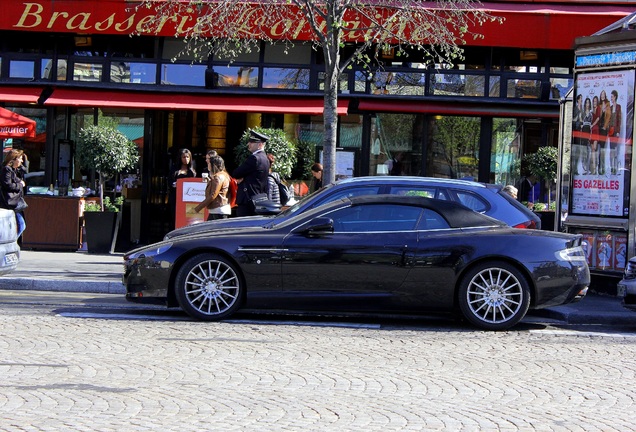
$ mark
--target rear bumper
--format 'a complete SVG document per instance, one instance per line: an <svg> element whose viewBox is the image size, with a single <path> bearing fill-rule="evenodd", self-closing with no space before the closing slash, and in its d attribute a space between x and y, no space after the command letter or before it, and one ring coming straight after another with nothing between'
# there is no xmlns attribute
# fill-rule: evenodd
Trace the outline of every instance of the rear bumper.
<svg viewBox="0 0 636 432"><path fill-rule="evenodd" d="M631 309L636 311L636 279L622 279L617 286L617 295L623 298L622 302L624 307Z"/></svg>

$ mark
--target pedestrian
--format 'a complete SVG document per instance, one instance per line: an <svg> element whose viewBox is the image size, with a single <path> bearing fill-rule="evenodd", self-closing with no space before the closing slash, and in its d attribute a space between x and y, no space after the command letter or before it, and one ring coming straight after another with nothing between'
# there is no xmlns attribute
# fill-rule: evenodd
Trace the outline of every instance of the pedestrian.
<svg viewBox="0 0 636 432"><path fill-rule="evenodd" d="M201 171L201 177L205 180L207 181L209 179L209 175L208 164L210 158L218 155L217 151L213 150L208 150L205 156L205 159L206 163L202 170Z"/></svg>
<svg viewBox="0 0 636 432"><path fill-rule="evenodd" d="M322 180L323 168L321 164L319 163L314 163L311 168L312 174L314 178L312 188L312 192L318 190L323 187L322 186Z"/></svg>
<svg viewBox="0 0 636 432"><path fill-rule="evenodd" d="M26 223L23 214L23 212L26 207L26 203L24 199L24 191L25 183L22 177L23 151L18 149L12 149L6 153L3 166L0 172L0 207L7 209L14 210L17 223L17 233L19 238L26 228Z"/></svg>
<svg viewBox="0 0 636 432"><path fill-rule="evenodd" d="M275 156L269 152L267 155L270 164L270 168L268 178L268 199L277 205L281 205L280 194L279 186L278 185L281 181L279 173L275 172L272 168L274 164L275 160Z"/></svg>
<svg viewBox="0 0 636 432"><path fill-rule="evenodd" d="M225 168L224 160L219 155L215 155L207 158L209 177L206 187L205 194L205 199L194 208L194 211L198 213L204 208L208 208L208 221L228 218L231 213L231 208L228 197L228 193L230 182L230 177Z"/></svg>
<svg viewBox="0 0 636 432"><path fill-rule="evenodd" d="M250 135L247 143L250 154L244 162L232 172L232 177L234 177L238 183L237 205L236 216L246 216L255 215L255 210L254 199L262 198L267 199L268 185L268 177L270 166L267 156L264 151L268 136L250 129Z"/></svg>
<svg viewBox="0 0 636 432"><path fill-rule="evenodd" d="M517 199L518 190L515 186L511 185L507 185L502 188L502 191L506 193L515 199Z"/></svg>
<svg viewBox="0 0 636 432"><path fill-rule="evenodd" d="M172 226L174 226L176 216L176 212L177 180L183 178L192 178L196 177L196 172L190 150L183 148L179 150L179 151L177 160L171 169L170 188L168 199L168 205L170 213Z"/></svg>

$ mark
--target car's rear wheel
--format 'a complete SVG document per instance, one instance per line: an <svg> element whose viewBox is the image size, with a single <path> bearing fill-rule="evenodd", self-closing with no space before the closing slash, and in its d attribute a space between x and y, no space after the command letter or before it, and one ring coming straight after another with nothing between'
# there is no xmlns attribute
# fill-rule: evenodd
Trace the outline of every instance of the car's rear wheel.
<svg viewBox="0 0 636 432"><path fill-rule="evenodd" d="M229 260L215 254L201 254L188 259L177 273L176 282L176 297L181 308L191 317L202 320L211 321L226 318L236 311L240 306L243 293L243 285L237 269Z"/></svg>
<svg viewBox="0 0 636 432"><path fill-rule="evenodd" d="M459 291L459 305L463 315L471 323L481 328L489 330L503 330L511 327L518 323L527 313L530 302L530 290L528 282L522 273L513 266L504 262L488 262L473 268L462 278Z"/></svg>

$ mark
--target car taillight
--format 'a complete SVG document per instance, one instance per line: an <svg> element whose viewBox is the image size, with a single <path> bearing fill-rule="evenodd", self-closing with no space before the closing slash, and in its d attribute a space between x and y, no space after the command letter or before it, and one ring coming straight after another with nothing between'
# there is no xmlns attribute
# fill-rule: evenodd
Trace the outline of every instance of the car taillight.
<svg viewBox="0 0 636 432"><path fill-rule="evenodd" d="M624 272L624 278L627 279L632 279L636 278L636 263L631 260L630 260Z"/></svg>
<svg viewBox="0 0 636 432"><path fill-rule="evenodd" d="M528 221L523 222L513 226L513 228L532 229L536 229L536 222L532 220L528 220Z"/></svg>

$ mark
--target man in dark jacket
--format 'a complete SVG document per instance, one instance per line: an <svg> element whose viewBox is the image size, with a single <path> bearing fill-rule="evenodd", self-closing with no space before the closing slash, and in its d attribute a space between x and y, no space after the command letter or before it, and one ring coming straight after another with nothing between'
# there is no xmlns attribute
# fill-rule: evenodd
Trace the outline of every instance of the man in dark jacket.
<svg viewBox="0 0 636 432"><path fill-rule="evenodd" d="M236 179L238 183L237 206L236 216L249 216L255 214L255 209L252 199L259 194L267 194L268 190L268 176L270 165L266 154L264 151L265 144L269 137L252 130L248 142L248 148L251 154L243 163L232 172L232 177Z"/></svg>

